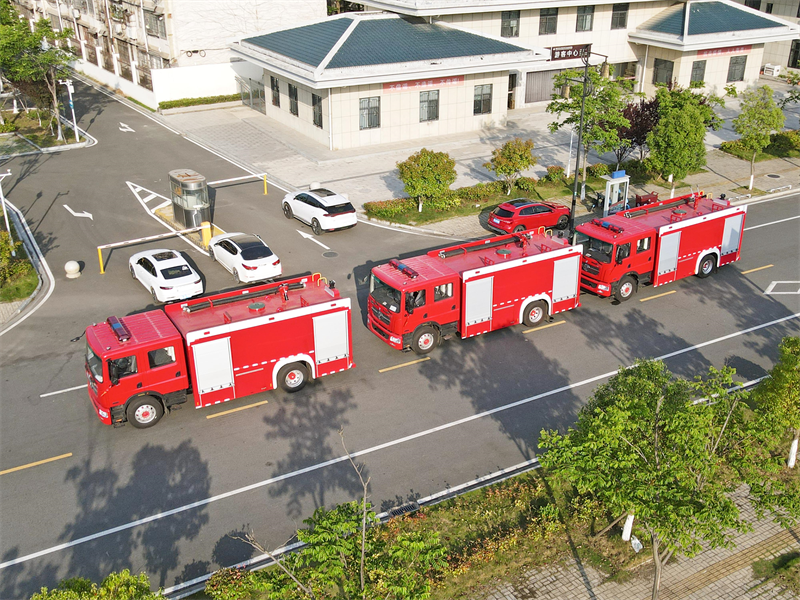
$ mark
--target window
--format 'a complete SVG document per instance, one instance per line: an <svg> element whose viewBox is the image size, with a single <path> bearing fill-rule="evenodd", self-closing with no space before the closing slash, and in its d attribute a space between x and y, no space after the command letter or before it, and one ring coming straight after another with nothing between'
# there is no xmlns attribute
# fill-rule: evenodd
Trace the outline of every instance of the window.
<svg viewBox="0 0 800 600"><path fill-rule="evenodd" d="M453 283L447 283L434 287L434 302L448 299L453 296Z"/></svg>
<svg viewBox="0 0 800 600"><path fill-rule="evenodd" d="M788 68L800 68L800 40L793 40L791 46L789 55Z"/></svg>
<svg viewBox="0 0 800 600"><path fill-rule="evenodd" d="M637 244L637 253L645 252L650 249L651 243L651 237L647 237L639 240Z"/></svg>
<svg viewBox="0 0 800 600"><path fill-rule="evenodd" d="M150 369L167 365L175 362L175 354L174 347L170 346L148 352L148 358Z"/></svg>
<svg viewBox="0 0 800 600"><path fill-rule="evenodd" d="M727 80L728 83L733 82L740 82L744 80L744 75L746 63L746 56L734 56L730 58Z"/></svg>
<svg viewBox="0 0 800 600"><path fill-rule="evenodd" d="M109 375L112 383L120 378L136 374L138 372L137 367L136 355L125 357L113 360L109 360Z"/></svg>
<svg viewBox="0 0 800 600"><path fill-rule="evenodd" d="M773 10L773 3L768 3L766 6L765 12L769 14L772 14Z"/></svg>
<svg viewBox="0 0 800 600"><path fill-rule="evenodd" d="M420 92L420 122L431 121L437 121L439 117L439 93L438 89L433 91L426 91Z"/></svg>
<svg viewBox="0 0 800 600"><path fill-rule="evenodd" d="M312 101L313 123L316 127L323 128L322 110L322 99L319 95L312 94Z"/></svg>
<svg viewBox="0 0 800 600"><path fill-rule="evenodd" d="M413 292L407 292L405 295L406 311L410 314L414 309L419 308L425 305L426 301L426 291L424 289Z"/></svg>
<svg viewBox="0 0 800 600"><path fill-rule="evenodd" d="M280 106L280 96L279 81L276 77L270 76L271 89L272 93L272 105L279 108Z"/></svg>
<svg viewBox="0 0 800 600"><path fill-rule="evenodd" d="M486 84L484 85L479 85L474 87L474 108L473 113L474 115L491 113L492 97L492 84Z"/></svg>
<svg viewBox="0 0 800 600"><path fill-rule="evenodd" d="M289 109L291 114L297 117L299 113L298 106L298 92L297 87L291 84L288 84L288 93L290 105Z"/></svg>
<svg viewBox="0 0 800 600"><path fill-rule="evenodd" d="M501 37L511 38L512 37L519 37L519 29L520 11L501 11Z"/></svg>
<svg viewBox="0 0 800 600"><path fill-rule="evenodd" d="M701 60L699 61L694 61L692 67L691 82L703 82L705 78L706 60Z"/></svg>
<svg viewBox="0 0 800 600"><path fill-rule="evenodd" d="M360 130L376 128L380 128L380 97L371 97L367 98L363 98L359 100L359 126Z"/></svg>
<svg viewBox="0 0 800 600"><path fill-rule="evenodd" d="M556 34L557 22L558 8L544 8L540 10L539 35Z"/></svg>
<svg viewBox="0 0 800 600"><path fill-rule="evenodd" d="M745 0L744 5L755 10L760 10L761 4L761 0Z"/></svg>
<svg viewBox="0 0 800 600"><path fill-rule="evenodd" d="M653 84L668 84L672 81L673 67L673 61L671 61L660 59L655 59L654 62Z"/></svg>
<svg viewBox="0 0 800 600"><path fill-rule="evenodd" d="M611 28L612 30L621 29L627 29L627 19L629 7L628 3L613 4Z"/></svg>
<svg viewBox="0 0 800 600"><path fill-rule="evenodd" d="M167 39L165 24L163 15L157 15L152 12L145 11L144 13L146 30L148 35L163 39Z"/></svg>
<svg viewBox="0 0 800 600"><path fill-rule="evenodd" d="M593 27L594 6L578 6L577 13L576 32L583 32L592 31Z"/></svg>

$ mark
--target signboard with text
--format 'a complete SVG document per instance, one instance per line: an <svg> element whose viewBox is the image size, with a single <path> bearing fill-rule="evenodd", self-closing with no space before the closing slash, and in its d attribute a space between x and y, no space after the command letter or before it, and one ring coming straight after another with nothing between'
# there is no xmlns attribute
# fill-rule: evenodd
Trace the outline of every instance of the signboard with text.
<svg viewBox="0 0 800 600"><path fill-rule="evenodd" d="M752 48L752 45L741 45L732 47L701 50L697 52L697 57L726 56L740 54L749 54Z"/></svg>
<svg viewBox="0 0 800 600"><path fill-rule="evenodd" d="M553 47L551 49L551 61L575 59L588 56L591 52L591 44L583 44L581 45L576 45Z"/></svg>
<svg viewBox="0 0 800 600"><path fill-rule="evenodd" d="M388 93L410 91L418 90L421 91L446 87L459 87L464 85L464 76L461 75L446 77L440 77L420 80L386 83L383 84L383 92Z"/></svg>

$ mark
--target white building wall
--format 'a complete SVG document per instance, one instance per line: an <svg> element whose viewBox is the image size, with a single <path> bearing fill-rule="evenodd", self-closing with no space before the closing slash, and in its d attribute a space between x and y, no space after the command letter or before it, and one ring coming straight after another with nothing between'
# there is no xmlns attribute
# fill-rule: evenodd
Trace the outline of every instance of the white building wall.
<svg viewBox="0 0 800 600"><path fill-rule="evenodd" d="M243 62L209 64L186 67L174 67L167 69L152 69L151 74L154 90L152 94L155 100L155 107L160 102L172 100L234 94L239 91L236 81L235 76L260 80L261 76L260 69L249 63Z"/></svg>
<svg viewBox="0 0 800 600"><path fill-rule="evenodd" d="M779 41L765 44L762 58L762 66L765 64L778 65L782 67L782 74L787 69L792 41ZM766 11L768 4L772 4L772 15L793 23L800 23L800 2L797 0L762 0L761 5L761 10ZM741 4L744 4L744 0L735 0Z"/></svg>
<svg viewBox="0 0 800 600"><path fill-rule="evenodd" d="M263 70L263 75L260 79L265 87L265 112L267 116L295 130L321 144L329 147L330 118L329 109L328 90L314 90L296 82L286 80L267 70ZM322 97L322 129L313 124L313 115L312 94ZM290 102L288 94L288 87L290 83L298 88L298 116L293 115L290 111ZM276 107L272 104L271 76L278 78L280 94L280 106Z"/></svg>

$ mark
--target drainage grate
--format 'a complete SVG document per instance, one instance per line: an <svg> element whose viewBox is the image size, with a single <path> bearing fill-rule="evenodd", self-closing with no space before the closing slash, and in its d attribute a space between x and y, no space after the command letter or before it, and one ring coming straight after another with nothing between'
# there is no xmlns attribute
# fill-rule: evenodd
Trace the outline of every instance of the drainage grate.
<svg viewBox="0 0 800 600"><path fill-rule="evenodd" d="M328 258L333 258L338 257L338 253L334 251L327 251L322 254L323 257Z"/></svg>
<svg viewBox="0 0 800 600"><path fill-rule="evenodd" d="M767 174L767 177L777 179L781 177L780 175L776 174Z"/></svg>
<svg viewBox="0 0 800 600"><path fill-rule="evenodd" d="M411 501L406 503L388 510L388 515L392 518L394 518L417 511L420 507L416 501Z"/></svg>

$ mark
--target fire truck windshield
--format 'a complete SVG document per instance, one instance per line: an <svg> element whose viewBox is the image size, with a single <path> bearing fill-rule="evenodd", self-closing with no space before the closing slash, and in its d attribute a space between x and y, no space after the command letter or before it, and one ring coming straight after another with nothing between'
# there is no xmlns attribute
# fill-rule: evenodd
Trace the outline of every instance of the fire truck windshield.
<svg viewBox="0 0 800 600"><path fill-rule="evenodd" d="M374 300L386 307L393 312L399 312L400 302L401 296L400 292L382 281L372 273L370 284L370 294Z"/></svg>
<svg viewBox="0 0 800 600"><path fill-rule="evenodd" d="M101 383L103 382L103 365L102 361L95 353L87 341L86 350L86 363L91 373L95 380Z"/></svg>
<svg viewBox="0 0 800 600"><path fill-rule="evenodd" d="M583 244L583 255L602 263L610 263L612 258L613 248L614 244L593 238L579 232L576 236L576 244Z"/></svg>

